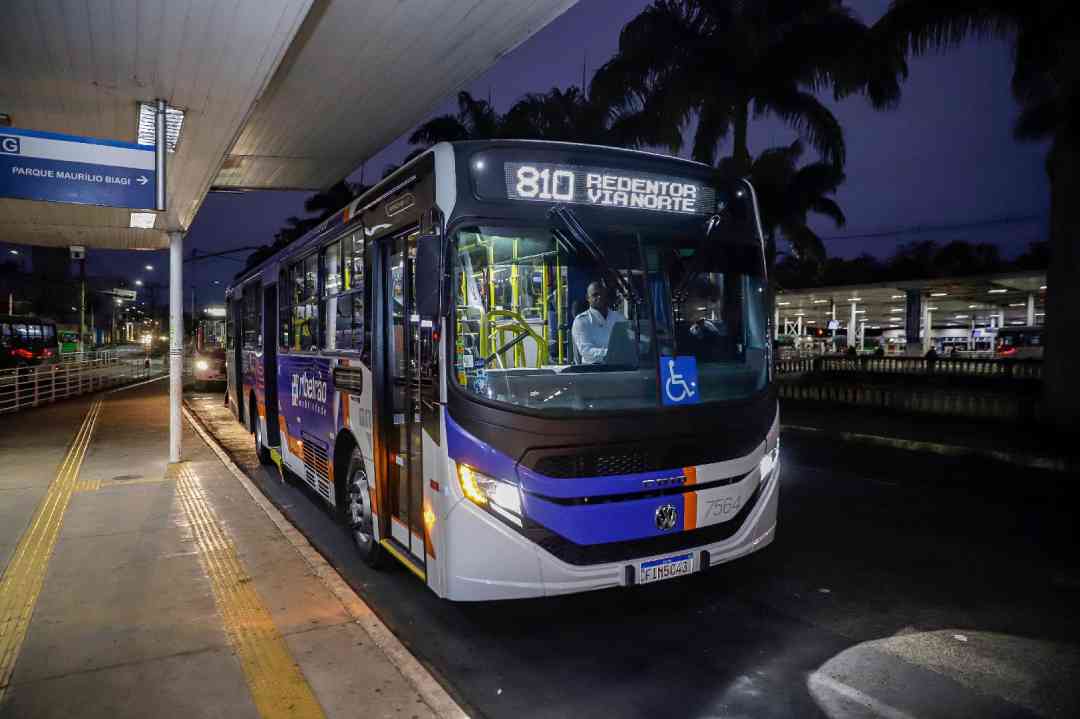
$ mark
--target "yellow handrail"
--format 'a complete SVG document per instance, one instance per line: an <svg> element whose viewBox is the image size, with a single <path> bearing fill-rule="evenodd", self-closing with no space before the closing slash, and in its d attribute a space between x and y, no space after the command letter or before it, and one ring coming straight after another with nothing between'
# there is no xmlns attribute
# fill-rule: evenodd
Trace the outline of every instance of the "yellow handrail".
<svg viewBox="0 0 1080 719"><path fill-rule="evenodd" d="M525 334L536 342L537 347L536 360L536 369L549 362L549 354L547 343L542 336L531 327L520 313L508 310L491 310L484 313L481 318L481 328L480 347L481 355L486 358L494 351L490 346L493 334L498 332L500 341L502 332L510 330ZM494 324L492 321L500 317L510 319L512 323L504 324Z"/></svg>

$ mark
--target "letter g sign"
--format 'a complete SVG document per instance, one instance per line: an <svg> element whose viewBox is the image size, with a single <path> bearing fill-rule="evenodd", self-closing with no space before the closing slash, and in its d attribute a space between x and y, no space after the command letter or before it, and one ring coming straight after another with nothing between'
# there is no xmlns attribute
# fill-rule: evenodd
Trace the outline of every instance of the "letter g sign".
<svg viewBox="0 0 1080 719"><path fill-rule="evenodd" d="M7 154L20 154L20 139L17 137L0 135L0 153Z"/></svg>

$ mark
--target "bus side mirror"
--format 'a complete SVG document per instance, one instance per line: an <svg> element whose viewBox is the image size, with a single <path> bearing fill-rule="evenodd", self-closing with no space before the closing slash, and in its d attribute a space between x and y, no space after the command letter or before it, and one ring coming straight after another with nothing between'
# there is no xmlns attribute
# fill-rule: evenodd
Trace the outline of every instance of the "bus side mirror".
<svg viewBox="0 0 1080 719"><path fill-rule="evenodd" d="M418 237L414 270L416 295L415 300L415 311L422 319L439 319L442 314L441 298L442 294L443 258L441 236L433 235L423 235Z"/></svg>

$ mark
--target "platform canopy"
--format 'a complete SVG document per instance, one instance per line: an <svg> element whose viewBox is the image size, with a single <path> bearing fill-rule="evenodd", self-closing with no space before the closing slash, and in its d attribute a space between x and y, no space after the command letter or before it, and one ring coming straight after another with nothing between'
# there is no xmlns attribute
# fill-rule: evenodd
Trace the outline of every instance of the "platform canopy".
<svg viewBox="0 0 1080 719"><path fill-rule="evenodd" d="M130 210L0 198L0 241L63 246L74 244L111 249L158 249L168 246L167 232L188 229L209 189L318 190L340 180L432 110L444 98L469 82L573 4L576 0L119 0L106 3L57 0L14 0L4 5L4 40L0 45L0 109L13 127L134 142L137 138L138 104L161 98L185 113L176 152L168 156L168 211L157 215L153 229L132 229Z"/></svg>
<svg viewBox="0 0 1080 719"><path fill-rule="evenodd" d="M804 325L824 327L832 316L831 307L838 307L836 317L846 322L853 304L860 310L859 317L873 327L896 328L904 326L908 290L917 291L925 308L931 309L936 324L963 326L970 325L972 321L986 323L990 315L1002 315L1006 324L1026 323L1029 296L1034 304L1032 308L1040 317L1045 311L1047 276L1045 271L1023 271L970 276L885 282L779 291L775 297L778 320L794 322L801 318Z"/></svg>

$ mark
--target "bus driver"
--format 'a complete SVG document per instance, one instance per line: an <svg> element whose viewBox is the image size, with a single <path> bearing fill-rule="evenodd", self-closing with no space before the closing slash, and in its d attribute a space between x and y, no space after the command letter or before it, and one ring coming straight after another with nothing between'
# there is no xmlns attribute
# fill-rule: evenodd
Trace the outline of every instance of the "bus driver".
<svg viewBox="0 0 1080 719"><path fill-rule="evenodd" d="M625 322L626 319L621 312L609 308L608 290L601 282L594 281L588 285L586 295L588 308L575 317L572 327L572 335L574 346L582 364L593 364L603 362L606 356L612 328L619 322Z"/></svg>

